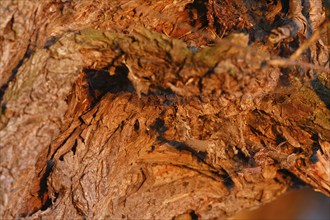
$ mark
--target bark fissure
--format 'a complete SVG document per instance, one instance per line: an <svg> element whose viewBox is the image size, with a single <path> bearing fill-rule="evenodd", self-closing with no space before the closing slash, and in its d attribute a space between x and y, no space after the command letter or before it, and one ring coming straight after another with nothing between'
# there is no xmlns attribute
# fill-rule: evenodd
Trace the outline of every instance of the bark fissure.
<svg viewBox="0 0 330 220"><path fill-rule="evenodd" d="M3 97L4 94L7 88L9 83L14 80L17 73L19 69L27 59L29 59L31 55L34 52L29 49L27 49L23 57L23 58L20 59L18 63L13 69L7 80L1 84L0 91L0 102L2 101ZM5 102L3 105L3 108L5 108ZM6 109L2 109L3 113L5 110Z"/></svg>
<svg viewBox="0 0 330 220"><path fill-rule="evenodd" d="M1 63L5 68L0 83L7 82L9 72L18 71L6 87L1 103L0 123L1 175L6 177L1 192L5 197L0 198L1 216L5 218L15 217L52 218L59 216L74 218L109 218L146 219L182 217L202 218L228 217L242 209L256 207L273 199L291 188L307 184L326 195L330 195L330 174L327 168L330 164L329 87L327 48L323 44L323 38L310 44L310 50L295 56L295 60L286 60L320 23L315 20L322 18L322 8L306 0L294 1L287 6L281 1L190 1L138 1L122 0L110 1L98 0L98 8L92 0L83 0L79 4L75 2L57 3L31 3L31 13L23 23L27 25L26 33L19 35L5 48L13 31L19 31L16 15L7 16L5 39L0 38L1 51L13 55L13 64ZM14 47L26 49L29 44L33 45L33 53L24 58L21 52L14 56L9 50ZM307 66L315 69L309 73L302 69ZM303 66L296 65L307 61L314 63ZM283 16L288 22L282 26L281 21ZM28 36L32 38L28 43L22 39Z"/></svg>

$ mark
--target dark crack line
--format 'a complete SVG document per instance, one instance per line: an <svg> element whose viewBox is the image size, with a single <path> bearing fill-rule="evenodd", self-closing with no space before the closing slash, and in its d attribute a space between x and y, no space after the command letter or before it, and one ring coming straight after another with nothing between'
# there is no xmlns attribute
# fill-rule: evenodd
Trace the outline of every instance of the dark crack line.
<svg viewBox="0 0 330 220"><path fill-rule="evenodd" d="M4 94L7 89L10 82L14 80L17 74L20 67L24 64L26 60L30 58L33 52L33 51L29 49L30 45L28 45L25 53L23 57L12 71L11 74L7 80L2 86L1 84L0 91L0 102L2 102ZM3 102L2 107L3 108L5 109L5 105Z"/></svg>

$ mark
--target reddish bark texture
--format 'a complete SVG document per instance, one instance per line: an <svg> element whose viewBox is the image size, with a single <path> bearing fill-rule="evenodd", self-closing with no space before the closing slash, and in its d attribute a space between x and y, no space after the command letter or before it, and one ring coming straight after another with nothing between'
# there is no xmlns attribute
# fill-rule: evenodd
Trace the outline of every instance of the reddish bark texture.
<svg viewBox="0 0 330 220"><path fill-rule="evenodd" d="M293 61L287 58L304 43L323 21L322 7L311 7L307 1L296 1L288 6L284 1L201 1L197 0L165 1L124 0L110 1L49 1L37 2L25 1L5 1L0 7L1 16L0 27L0 69L1 103L0 126L0 171L1 181L0 214L2 218L24 217L34 219L38 218L153 219L226 218L243 209L258 207L294 187L308 185L328 196L330 195L330 144L329 55L325 45L326 33L321 31L321 39L311 43L310 49ZM310 28L287 32L293 24Z"/></svg>

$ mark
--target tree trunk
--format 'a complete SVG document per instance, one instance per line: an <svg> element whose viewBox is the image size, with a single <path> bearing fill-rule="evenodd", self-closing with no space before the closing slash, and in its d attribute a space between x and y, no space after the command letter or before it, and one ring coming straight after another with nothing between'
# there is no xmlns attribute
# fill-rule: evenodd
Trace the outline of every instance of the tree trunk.
<svg viewBox="0 0 330 220"><path fill-rule="evenodd" d="M24 217L34 219L38 218L139 219L165 219L226 218L243 209L254 208L270 201L294 187L307 185L330 197L330 103L329 52L323 42L327 42L326 28L329 22L325 19L321 1L293 1L289 5L284 1L204 1L200 0L160 1L131 0L34 1L5 1L0 4L1 92L0 137L1 158L0 163L1 178L0 215L3 219Z"/></svg>

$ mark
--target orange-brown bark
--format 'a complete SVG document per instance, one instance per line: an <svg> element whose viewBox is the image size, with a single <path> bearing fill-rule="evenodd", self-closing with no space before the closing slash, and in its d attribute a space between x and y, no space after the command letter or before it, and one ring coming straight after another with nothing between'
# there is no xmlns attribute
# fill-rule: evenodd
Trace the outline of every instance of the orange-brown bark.
<svg viewBox="0 0 330 220"><path fill-rule="evenodd" d="M7 218L13 217L50 218L145 218L228 217L242 209L257 207L296 186L308 185L328 196L330 192L329 165L330 161L329 80L324 57L327 51L321 40L315 43L310 54L306 53L296 61L317 71L293 67L291 59L283 64L283 59L299 46L298 38L302 39L302 32L275 47L267 41L267 35L284 12L283 6L273 3L242 1L128 1L85 1L77 3L71 1L34 3L22 1L3 4L0 9L6 12L1 26L3 35L0 42L2 55L1 83L3 92L0 117L1 181L0 216ZM277 13L268 14L257 7L274 8ZM305 65L310 60L314 65ZM232 34L239 31L246 34Z"/></svg>

